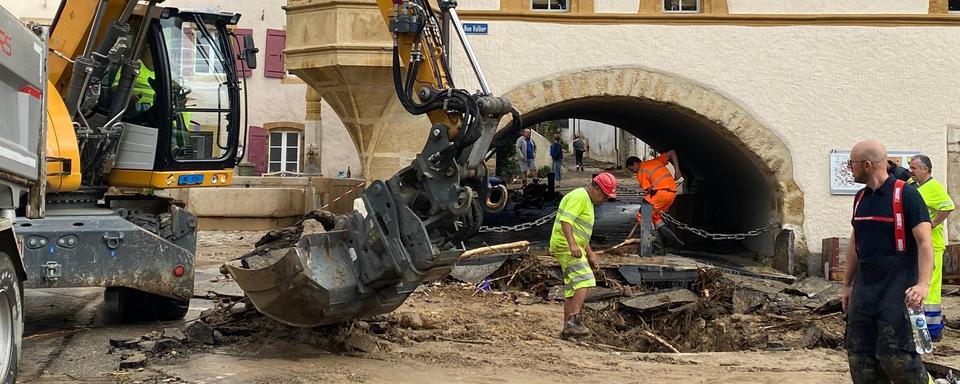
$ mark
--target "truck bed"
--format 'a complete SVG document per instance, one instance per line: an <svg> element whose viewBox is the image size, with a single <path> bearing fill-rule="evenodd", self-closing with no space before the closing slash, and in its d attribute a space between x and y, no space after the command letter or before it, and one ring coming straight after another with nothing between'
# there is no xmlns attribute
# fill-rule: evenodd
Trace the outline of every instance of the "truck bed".
<svg viewBox="0 0 960 384"><path fill-rule="evenodd" d="M45 46L41 39L20 23L18 19L0 6L0 178L9 182L19 180L37 181L40 162L37 151L44 118L43 93L45 89ZM7 205L7 201L0 201L0 207Z"/></svg>

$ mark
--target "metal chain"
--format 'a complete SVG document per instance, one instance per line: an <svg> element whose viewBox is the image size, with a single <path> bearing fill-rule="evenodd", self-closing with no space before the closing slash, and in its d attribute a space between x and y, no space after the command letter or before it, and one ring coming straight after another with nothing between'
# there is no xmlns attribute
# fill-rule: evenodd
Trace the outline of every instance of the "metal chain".
<svg viewBox="0 0 960 384"><path fill-rule="evenodd" d="M742 233L712 233L702 229L696 228L681 222L661 210L660 214L665 220L677 226L678 229L687 231L703 238L714 240L743 240L751 237L755 237L770 231L779 227L779 223L773 223ZM636 194L642 197L646 194L644 190L636 190L623 187L618 185L616 190L632 194Z"/></svg>
<svg viewBox="0 0 960 384"><path fill-rule="evenodd" d="M741 233L731 233L727 234L723 233L713 233L687 225L677 220L666 213L661 211L660 214L663 219L671 223L676 225L678 229L687 231L701 237L713 240L743 240L750 237L755 237L770 231L779 227L779 224L773 223L757 228L753 230Z"/></svg>
<svg viewBox="0 0 960 384"><path fill-rule="evenodd" d="M556 215L557 211L551 213L536 220L529 222L511 226L499 226L495 227L481 226L478 231L480 233L486 233L493 232L497 233L512 232L518 232L527 230L532 228L537 227L552 221Z"/></svg>

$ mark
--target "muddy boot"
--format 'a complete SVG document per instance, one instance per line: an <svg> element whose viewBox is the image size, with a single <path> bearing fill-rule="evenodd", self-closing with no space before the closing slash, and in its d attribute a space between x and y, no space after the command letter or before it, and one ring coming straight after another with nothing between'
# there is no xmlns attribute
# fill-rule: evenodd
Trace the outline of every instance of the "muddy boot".
<svg viewBox="0 0 960 384"><path fill-rule="evenodd" d="M665 225L657 228L657 230L665 242L682 247L686 244L680 240L673 231L672 231Z"/></svg>
<svg viewBox="0 0 960 384"><path fill-rule="evenodd" d="M564 324L563 330L561 336L562 339L566 340L571 338L575 338L587 336L591 335L592 333L589 329L582 324L579 314L575 314L570 317Z"/></svg>

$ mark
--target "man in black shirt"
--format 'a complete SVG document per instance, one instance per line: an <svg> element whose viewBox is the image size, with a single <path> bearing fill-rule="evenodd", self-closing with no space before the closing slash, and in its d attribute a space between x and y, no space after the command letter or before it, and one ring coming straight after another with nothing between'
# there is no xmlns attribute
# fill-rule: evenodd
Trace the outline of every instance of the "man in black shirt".
<svg viewBox="0 0 960 384"><path fill-rule="evenodd" d="M855 199L852 223L853 229L847 249L842 296L843 309L847 312L847 324L845 342L852 379L855 384L868 383L927 384L930 380L916 349L906 307L922 308L933 269L933 254L929 216L922 198L916 188L899 181L887 172L886 149L877 141L865 141L854 145L848 164L856 182L866 184Z"/></svg>

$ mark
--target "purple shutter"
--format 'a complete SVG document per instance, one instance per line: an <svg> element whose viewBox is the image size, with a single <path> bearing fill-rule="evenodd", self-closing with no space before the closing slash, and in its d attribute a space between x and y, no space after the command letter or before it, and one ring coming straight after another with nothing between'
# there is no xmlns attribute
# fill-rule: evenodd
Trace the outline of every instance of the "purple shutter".
<svg viewBox="0 0 960 384"><path fill-rule="evenodd" d="M267 168L267 158L266 154L267 148L267 134L265 128L254 126L248 126L248 132L249 138L248 142L247 157L248 161L254 165L254 175L258 176L265 172Z"/></svg>
<svg viewBox="0 0 960 384"><path fill-rule="evenodd" d="M275 78L284 78L285 72L283 58L283 51L285 47L285 30L280 30L268 29L266 37L266 50L264 72L264 77Z"/></svg>
<svg viewBox="0 0 960 384"><path fill-rule="evenodd" d="M253 29L243 29L239 28L234 30L234 34L237 36L238 44L232 44L238 76L249 77L252 75L252 70L248 68L242 60L240 60L240 54L245 47L243 46L244 36L247 35L253 36ZM231 43L236 43L231 39Z"/></svg>

